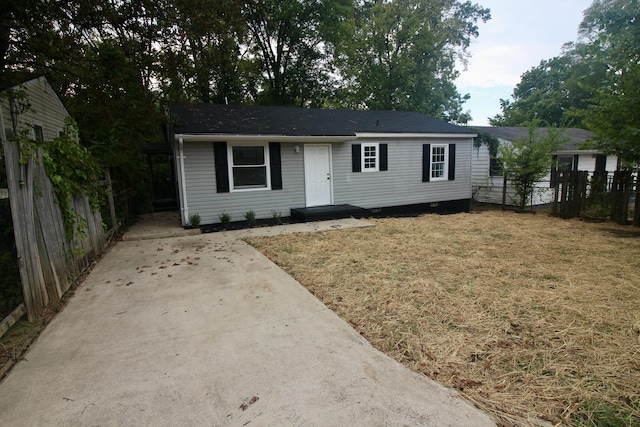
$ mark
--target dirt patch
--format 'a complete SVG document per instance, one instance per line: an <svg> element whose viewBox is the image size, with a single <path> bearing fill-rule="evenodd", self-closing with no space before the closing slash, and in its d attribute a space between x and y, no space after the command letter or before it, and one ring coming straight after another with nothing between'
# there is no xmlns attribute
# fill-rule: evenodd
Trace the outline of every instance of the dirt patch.
<svg viewBox="0 0 640 427"><path fill-rule="evenodd" d="M544 214L520 215L512 212L486 211L473 214L427 215L416 218L371 219L377 227L249 239L250 243L276 262L349 323L379 349L414 370L458 390L479 407L495 415L502 425L560 424L640 426L640 244L637 228L557 219Z"/></svg>

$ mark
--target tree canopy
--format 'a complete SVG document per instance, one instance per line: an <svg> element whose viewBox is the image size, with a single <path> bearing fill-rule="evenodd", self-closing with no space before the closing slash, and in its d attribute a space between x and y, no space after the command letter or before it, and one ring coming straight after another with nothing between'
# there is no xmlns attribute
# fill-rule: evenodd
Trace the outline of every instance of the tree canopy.
<svg viewBox="0 0 640 427"><path fill-rule="evenodd" d="M539 65L524 73L509 100L501 100L501 113L490 119L491 125L514 126L525 125L535 120L542 126L582 127L593 131L597 136L594 143L600 150L617 155L629 165L637 165L640 161L640 49L640 24L638 20L639 0L595 0L585 12L579 30L577 41L565 44L563 55L543 61Z"/></svg>
<svg viewBox="0 0 640 427"><path fill-rule="evenodd" d="M468 95L459 93L454 85L456 60L465 60L471 39L478 36L478 22L490 19L489 10L469 1L453 0L94 0L79 2L68 0L0 0L0 83L7 83L17 70L46 75L78 123L82 143L104 164L112 167L113 178L132 190L132 200L143 200L134 194L144 192L146 173L140 153L141 146L164 140L162 106L171 102L197 102L411 110L463 124L470 118L462 109Z"/></svg>

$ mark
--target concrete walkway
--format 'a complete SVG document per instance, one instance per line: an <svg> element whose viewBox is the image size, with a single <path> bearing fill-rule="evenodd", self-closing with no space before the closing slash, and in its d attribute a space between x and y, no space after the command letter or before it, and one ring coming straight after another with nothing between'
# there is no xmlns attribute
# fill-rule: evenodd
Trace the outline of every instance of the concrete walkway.
<svg viewBox="0 0 640 427"><path fill-rule="evenodd" d="M272 262L237 237L249 234L266 234L296 230L331 230L367 224L354 220L347 220L221 233L119 242L108 252L76 292L66 308L51 323L26 355L0 385L0 426L126 426L137 425L172 426L493 426L491 419L451 391L407 369L371 347L369 343Z"/></svg>

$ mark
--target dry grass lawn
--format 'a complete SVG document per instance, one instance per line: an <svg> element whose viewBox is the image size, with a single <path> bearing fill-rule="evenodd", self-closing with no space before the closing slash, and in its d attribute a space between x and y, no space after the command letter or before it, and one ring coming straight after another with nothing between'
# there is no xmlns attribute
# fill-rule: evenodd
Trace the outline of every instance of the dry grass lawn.
<svg viewBox="0 0 640 427"><path fill-rule="evenodd" d="M414 370L457 390L478 406L494 415L502 425L542 424L636 426L640 424L640 229L607 223L597 224L557 219L541 213L535 215L496 211L444 216L426 215L415 218L371 219L376 227L250 239L250 243L276 262L367 338L374 346Z"/></svg>

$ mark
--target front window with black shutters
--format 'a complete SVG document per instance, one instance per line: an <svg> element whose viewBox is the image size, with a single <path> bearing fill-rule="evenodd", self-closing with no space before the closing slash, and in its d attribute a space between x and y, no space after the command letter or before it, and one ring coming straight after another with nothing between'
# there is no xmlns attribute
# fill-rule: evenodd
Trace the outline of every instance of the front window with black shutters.
<svg viewBox="0 0 640 427"><path fill-rule="evenodd" d="M229 147L232 190L269 189L268 153L268 149L266 145L234 145Z"/></svg>

